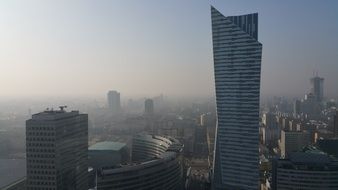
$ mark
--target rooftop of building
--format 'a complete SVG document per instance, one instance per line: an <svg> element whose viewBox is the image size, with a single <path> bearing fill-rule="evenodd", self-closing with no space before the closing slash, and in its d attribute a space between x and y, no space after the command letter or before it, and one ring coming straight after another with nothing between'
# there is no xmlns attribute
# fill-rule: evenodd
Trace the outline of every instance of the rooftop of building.
<svg viewBox="0 0 338 190"><path fill-rule="evenodd" d="M317 140L317 146L322 150L331 155L336 156L334 157L338 158L338 138L325 139L321 138Z"/></svg>
<svg viewBox="0 0 338 190"><path fill-rule="evenodd" d="M293 163L306 164L314 164L318 165L327 164L331 162L331 158L326 154L324 152L318 151L312 151L314 150L307 152L295 152L290 154L289 158Z"/></svg>
<svg viewBox="0 0 338 190"><path fill-rule="evenodd" d="M302 134L309 133L309 131L305 130L298 130L300 131L296 130L284 129L281 131L287 134Z"/></svg>
<svg viewBox="0 0 338 190"><path fill-rule="evenodd" d="M164 143L168 143L169 146L165 152L159 155L150 158L146 160L139 161L127 163L128 164L123 164L116 166L107 167L103 168L99 171L99 175L112 175L116 173L125 172L130 172L138 170L147 168L154 167L154 165L162 164L166 162L169 162L177 158L178 153L182 151L183 145L176 139L172 137L166 136L153 135L145 134L139 134L134 136L134 139L145 141L152 141L154 140L161 144ZM94 146L98 144L100 143L93 145Z"/></svg>
<svg viewBox="0 0 338 190"><path fill-rule="evenodd" d="M165 143L169 146L168 147L167 151L176 152L181 152L184 146L180 141L172 137L168 136L153 135L147 134L138 134L133 137L133 140L142 140L159 141L157 142L161 144Z"/></svg>
<svg viewBox="0 0 338 190"><path fill-rule="evenodd" d="M338 161L336 157L329 155L328 154L317 147L312 145L303 148L301 151L297 152L290 153L289 157L285 159L280 159L279 162L279 167L306 170L338 170Z"/></svg>
<svg viewBox="0 0 338 190"><path fill-rule="evenodd" d="M174 152L166 152L149 160L147 160L140 162L134 162L126 164L122 164L117 166L105 167L98 171L98 174L99 176L110 175L123 172L130 172L140 170L145 170L143 169L154 167L154 165L158 165L163 163L166 162L176 159L176 153Z"/></svg>
<svg viewBox="0 0 338 190"><path fill-rule="evenodd" d="M102 141L104 142L99 142L89 147L89 150L105 150L114 151L118 151L127 146L126 145L125 143L109 141Z"/></svg>
<svg viewBox="0 0 338 190"><path fill-rule="evenodd" d="M62 118L69 117L77 115L79 115L79 111L72 111L68 112L64 109L68 107L66 106L62 106L58 107L61 109L57 110L52 109L54 108L50 109L48 107L45 111L35 114L32 115L32 119L35 120L53 120Z"/></svg>

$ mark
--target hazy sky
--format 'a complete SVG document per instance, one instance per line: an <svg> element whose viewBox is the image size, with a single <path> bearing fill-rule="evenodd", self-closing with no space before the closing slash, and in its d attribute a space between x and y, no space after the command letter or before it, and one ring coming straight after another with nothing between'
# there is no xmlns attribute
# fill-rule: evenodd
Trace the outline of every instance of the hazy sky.
<svg viewBox="0 0 338 190"><path fill-rule="evenodd" d="M0 96L92 96L105 96L108 90L113 89L120 91L122 96L153 96L161 93L169 95L190 95L201 96L214 94L211 30L210 3L226 15L234 15L259 12L259 41L263 43L262 80L262 95L300 95L309 90L309 79L317 69L320 76L325 78L326 93L330 96L338 97L338 1L298 0L273 1L269 0L250 1L246 0L154 0L68 1L51 1L47 0L33 1L12 1L0 1Z"/></svg>

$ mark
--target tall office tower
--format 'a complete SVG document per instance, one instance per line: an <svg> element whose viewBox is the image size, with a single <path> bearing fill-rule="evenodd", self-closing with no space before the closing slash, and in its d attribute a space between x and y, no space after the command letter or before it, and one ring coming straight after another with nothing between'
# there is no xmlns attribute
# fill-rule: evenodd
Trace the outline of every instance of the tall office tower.
<svg viewBox="0 0 338 190"><path fill-rule="evenodd" d="M295 100L294 104L293 105L293 112L294 116L298 117L297 116L301 113L301 101L299 100Z"/></svg>
<svg viewBox="0 0 338 190"><path fill-rule="evenodd" d="M145 114L150 115L152 115L154 112L154 103L152 99L146 99L145 102Z"/></svg>
<svg viewBox="0 0 338 190"><path fill-rule="evenodd" d="M258 13L239 16L233 16L225 17L213 7L211 7L213 47L217 111L217 126L215 148L213 174L213 189L258 189L259 185L259 103L262 44L258 40Z"/></svg>
<svg viewBox="0 0 338 190"><path fill-rule="evenodd" d="M209 127L213 124L211 124L212 120L212 115L209 111L208 113L202 114L200 116L199 121L199 125L203 126L204 127Z"/></svg>
<svg viewBox="0 0 338 190"><path fill-rule="evenodd" d="M111 112L112 111L113 113L117 113L119 112L121 108L120 99L120 93L116 91L109 91L107 95L108 102L108 106Z"/></svg>
<svg viewBox="0 0 338 190"><path fill-rule="evenodd" d="M322 102L323 98L323 88L324 78L321 78L317 76L314 77L310 79L311 83L311 92L314 96L316 101L318 102Z"/></svg>
<svg viewBox="0 0 338 190"><path fill-rule="evenodd" d="M288 117L283 117L282 120L282 129L287 129L288 131L289 127L289 124L290 118Z"/></svg>
<svg viewBox="0 0 338 190"><path fill-rule="evenodd" d="M269 112L268 113L264 113L262 117L262 122L266 127L270 127L275 128L277 125L276 117L273 113Z"/></svg>
<svg viewBox="0 0 338 190"><path fill-rule="evenodd" d="M61 109L56 111L49 110L33 115L32 118L26 121L26 158L27 164L27 190L46 189L57 190L61 189L74 190L81 190L88 189L88 163L87 159L88 139L88 118L87 114L81 114L77 111L65 112L62 106Z"/></svg>
<svg viewBox="0 0 338 190"><path fill-rule="evenodd" d="M276 116L273 113L269 112L268 113L264 113L262 117L262 122L263 126L262 130L263 136L263 143L269 147L274 147L278 145L278 141L280 134L280 128L279 128L276 120Z"/></svg>

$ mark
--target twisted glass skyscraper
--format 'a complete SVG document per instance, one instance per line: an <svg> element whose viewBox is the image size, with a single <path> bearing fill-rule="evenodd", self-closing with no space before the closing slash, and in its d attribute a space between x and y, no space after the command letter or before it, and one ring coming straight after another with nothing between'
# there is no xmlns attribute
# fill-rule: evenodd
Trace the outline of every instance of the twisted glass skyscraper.
<svg viewBox="0 0 338 190"><path fill-rule="evenodd" d="M217 127L214 160L213 179L213 189L258 189L259 185L259 107L260 83L262 44L258 42L258 13L245 15L225 17L213 7L211 7L213 44L214 68L216 92L217 114Z"/></svg>

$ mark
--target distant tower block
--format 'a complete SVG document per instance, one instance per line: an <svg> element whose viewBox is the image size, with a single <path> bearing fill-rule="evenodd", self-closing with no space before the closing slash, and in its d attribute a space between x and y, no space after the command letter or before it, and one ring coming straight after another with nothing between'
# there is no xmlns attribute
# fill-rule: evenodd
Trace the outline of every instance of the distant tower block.
<svg viewBox="0 0 338 190"><path fill-rule="evenodd" d="M317 73L316 76L310 79L311 85L311 92L314 96L316 101L318 102L322 102L323 100L324 92L323 92L324 90L324 86L323 88L324 82L324 78L322 78L318 77Z"/></svg>
<svg viewBox="0 0 338 190"><path fill-rule="evenodd" d="M121 109L120 97L120 93L116 91L109 91L107 95L108 104L109 110L113 112L114 113L119 113Z"/></svg>
<svg viewBox="0 0 338 190"><path fill-rule="evenodd" d="M154 103L152 99L146 99L145 102L145 114L150 115L154 114Z"/></svg>

